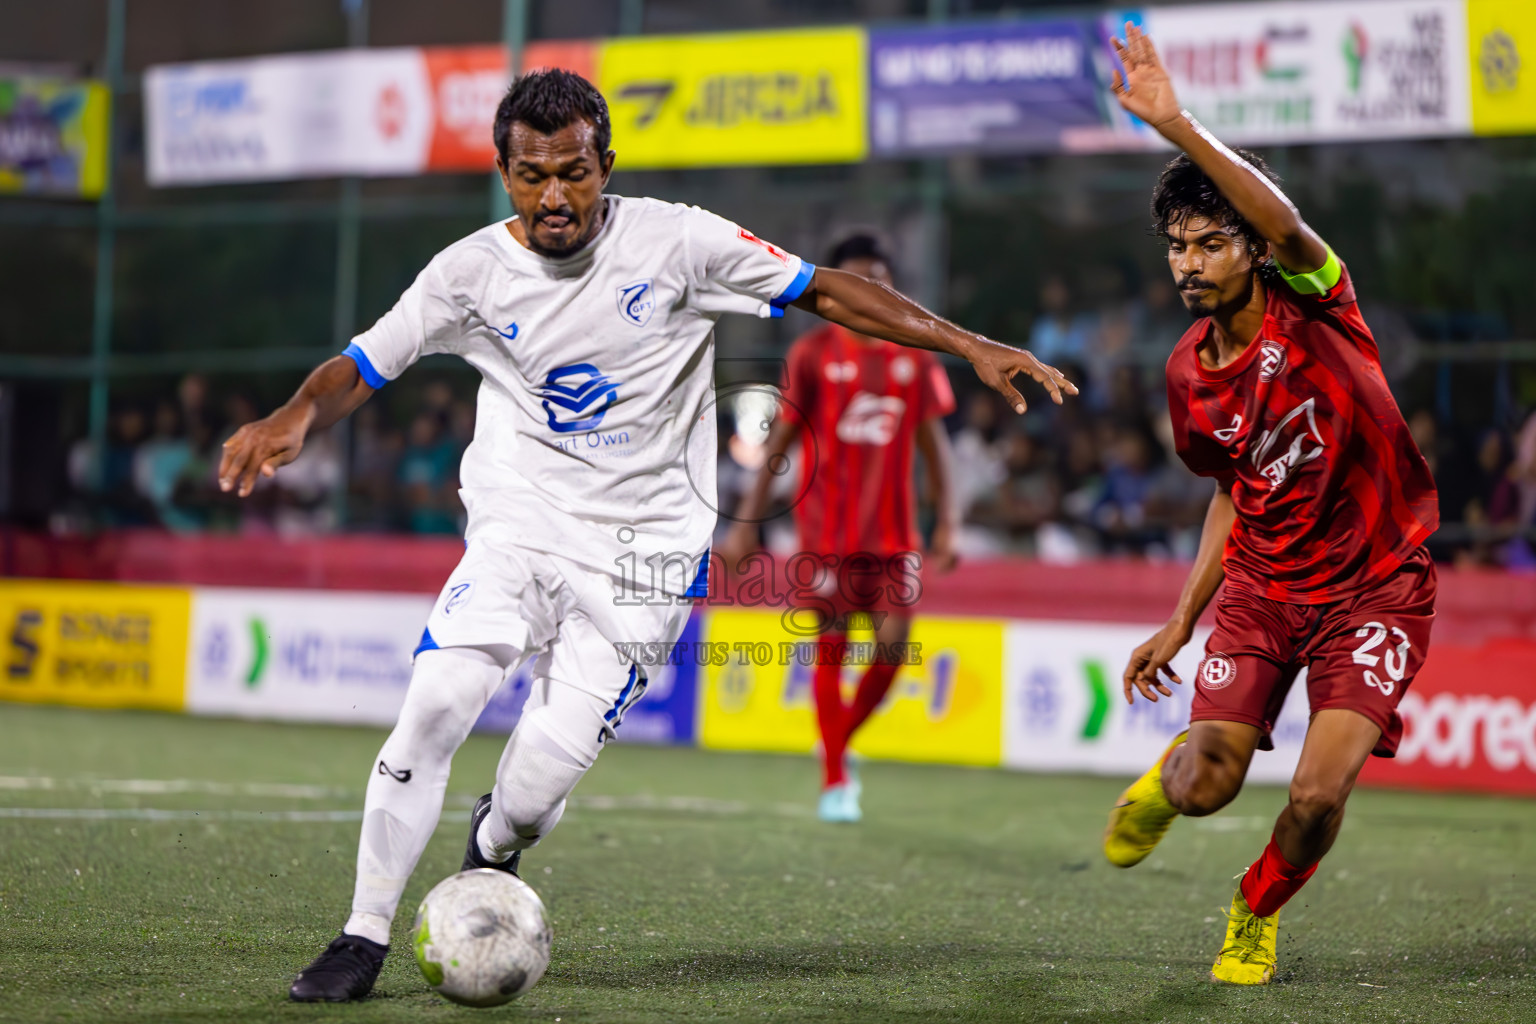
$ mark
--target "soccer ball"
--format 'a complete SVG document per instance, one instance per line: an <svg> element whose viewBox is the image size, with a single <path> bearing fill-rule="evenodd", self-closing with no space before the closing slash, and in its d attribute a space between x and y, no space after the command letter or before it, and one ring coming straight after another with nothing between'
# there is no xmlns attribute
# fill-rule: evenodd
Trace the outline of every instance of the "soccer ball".
<svg viewBox="0 0 1536 1024"><path fill-rule="evenodd" d="M545 908L533 889L517 877L499 870L475 869L452 876L437 884L421 902L416 916L413 948L422 973L430 987L453 1002L477 1008L503 1004L527 991L541 978L549 962L552 936Z"/></svg>

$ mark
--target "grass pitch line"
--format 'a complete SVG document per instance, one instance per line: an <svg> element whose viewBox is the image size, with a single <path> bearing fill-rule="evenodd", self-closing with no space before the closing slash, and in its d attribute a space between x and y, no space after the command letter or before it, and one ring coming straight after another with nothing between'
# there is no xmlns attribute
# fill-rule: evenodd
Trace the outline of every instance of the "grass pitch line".
<svg viewBox="0 0 1536 1024"><path fill-rule="evenodd" d="M191 793L226 796L240 795L295 799L322 799L345 798L355 795L355 791L333 787L298 784L251 782L231 783L184 779L157 780L149 779L130 779L120 780L81 778L57 778L42 776L0 776L0 790L87 790L97 793L156 795Z"/></svg>

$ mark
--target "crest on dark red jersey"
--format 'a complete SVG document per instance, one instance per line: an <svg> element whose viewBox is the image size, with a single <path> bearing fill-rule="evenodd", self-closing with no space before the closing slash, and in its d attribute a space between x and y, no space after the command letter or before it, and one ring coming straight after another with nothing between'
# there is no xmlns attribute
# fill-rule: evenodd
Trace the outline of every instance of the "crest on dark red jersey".
<svg viewBox="0 0 1536 1024"><path fill-rule="evenodd" d="M1285 368L1287 361L1286 350L1282 343L1274 340L1266 339L1260 343L1260 381L1267 382L1274 380Z"/></svg>

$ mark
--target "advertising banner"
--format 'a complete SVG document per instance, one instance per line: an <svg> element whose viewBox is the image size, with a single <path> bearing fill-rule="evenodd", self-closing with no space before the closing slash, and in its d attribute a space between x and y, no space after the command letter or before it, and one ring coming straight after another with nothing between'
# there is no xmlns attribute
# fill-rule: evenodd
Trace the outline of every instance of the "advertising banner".
<svg viewBox="0 0 1536 1024"><path fill-rule="evenodd" d="M1466 22L1463 0L1356 0L1350 3L1241 3L1145 8L1144 22L1166 64L1182 104L1223 141L1242 143L1315 141L1468 134L1472 124L1468 90Z"/></svg>
<svg viewBox="0 0 1536 1024"><path fill-rule="evenodd" d="M1002 622L924 617L913 624L905 663L899 670L886 700L856 737L852 749L869 758L989 766L1000 764L1003 628ZM706 748L804 753L812 750L818 741L811 686L815 653L805 638L787 632L777 611L715 609L710 612L694 660L703 662L700 743ZM843 671L844 700L849 700L868 659L851 656ZM851 641L870 640L854 633Z"/></svg>
<svg viewBox="0 0 1536 1024"><path fill-rule="evenodd" d="M1413 788L1513 792L1536 795L1536 643L1526 639L1507 639L1471 649L1437 645L1398 708L1405 725L1404 737L1394 760L1372 759L1361 774L1362 782Z"/></svg>
<svg viewBox="0 0 1536 1024"><path fill-rule="evenodd" d="M865 156L865 35L860 28L615 39L604 40L598 58L598 83L609 103L620 166L627 169L699 167L731 165L856 162Z"/></svg>
<svg viewBox="0 0 1536 1024"><path fill-rule="evenodd" d="M869 67L872 151L880 155L912 155L959 150L1012 152L1061 148L1063 131L1104 126L1107 95L1095 72L1094 54L1101 49L1096 26L1089 19L1052 19L872 31L869 42Z"/></svg>
<svg viewBox="0 0 1536 1024"><path fill-rule="evenodd" d="M390 726L397 720L412 674L412 658L435 599L429 596L306 590L197 588L193 598L187 676L187 707L192 713L270 719ZM689 663L648 666L649 683L645 696L628 711L618 734L624 742L693 743L697 702L697 667ZM519 721L533 677L526 666L509 675L476 722L475 731L510 734ZM688 626L681 643L690 645L700 629L697 617Z"/></svg>
<svg viewBox="0 0 1536 1024"><path fill-rule="evenodd" d="M150 183L158 186L347 175L412 175L430 171L490 170L494 154L491 136L495 107L508 80L505 51L497 46L436 49L361 49L152 67L145 75L147 163Z"/></svg>
<svg viewBox="0 0 1536 1024"><path fill-rule="evenodd" d="M7 638L4 673L0 675L0 700L66 704L90 707L181 710L186 700L184 687L190 593L184 588L48 581L0 580L0 625Z"/></svg>
<svg viewBox="0 0 1536 1024"><path fill-rule="evenodd" d="M396 721L411 675L411 658L435 599L427 596L268 589L198 588L195 593L188 667L187 706L193 713L388 726Z"/></svg>
<svg viewBox="0 0 1536 1024"><path fill-rule="evenodd" d="M0 192L94 198L103 192L109 158L108 131L111 93L102 82L44 78L0 76Z"/></svg>
<svg viewBox="0 0 1536 1024"><path fill-rule="evenodd" d="M1478 134L1519 134L1536 132L1536 4L1528 0L1467 0L1467 34L1473 131Z"/></svg>
<svg viewBox="0 0 1536 1024"><path fill-rule="evenodd" d="M1138 776L1158 758L1174 736L1187 726L1197 671L1210 630L1202 627L1172 664L1184 684L1171 686L1174 696L1151 703L1138 695L1134 704L1125 703L1121 676L1132 652L1154 632L1156 627L1090 623L1015 621L1007 627L1004 723L1004 763L1011 768ZM1304 672L1294 685L1272 735L1275 751L1256 753L1248 778L1256 782L1288 782L1295 768L1308 722Z"/></svg>

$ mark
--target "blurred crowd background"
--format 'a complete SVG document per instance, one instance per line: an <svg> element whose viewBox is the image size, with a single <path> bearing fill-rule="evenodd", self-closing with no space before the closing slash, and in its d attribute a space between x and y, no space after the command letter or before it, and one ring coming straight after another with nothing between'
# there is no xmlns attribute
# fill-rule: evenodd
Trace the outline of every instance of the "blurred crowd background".
<svg viewBox="0 0 1536 1024"><path fill-rule="evenodd" d="M489 176L464 174L154 189L146 181L140 104L130 84L120 99L111 208L0 197L0 517L7 526L64 534L123 527L261 535L361 531L455 534L463 527L456 467L473 434L476 375L451 360L432 358L377 395L345 426L312 438L304 456L243 504L218 493L215 474L221 444L236 427L279 405L311 367L384 312L436 250L487 222L497 209ZM1189 323L1148 226L1147 197L1166 153L979 155L825 166L629 172L621 149L611 191L701 204L814 261L849 224L874 225L894 241L899 286L965 326L1028 348L1084 385L1082 399L1056 409L1041 398L1022 419L1003 408L963 364L949 366L959 405L949 422L964 513L964 556L1190 558L1212 486L1186 472L1172 451L1161 373L1170 348ZM1304 214L1349 264L1398 401L1441 486L1443 528L1432 545L1440 559L1531 568L1536 504L1536 287L1536 139L1511 136L1261 148ZM284 0L256 6L133 0L120 75L129 84L151 63L340 47L496 42L502 26L503 0L459 0L449 5ZM569 2L528 4L531 39L803 25L932 16L926 0ZM100 0L57 0L8 12L0 60L101 76L107 26ZM813 320L795 310L783 320L724 319L718 332L721 384L764 371ZM733 448L736 410L721 404L721 508L750 473L755 435ZM1007 17L1032 5L961 1L940 5L954 18ZM109 332L114 360L106 392L91 390L92 338ZM99 324L101 231L113 232L108 324ZM91 403L106 401L103 450L89 439ZM782 547L793 535L775 526L769 538Z"/></svg>

